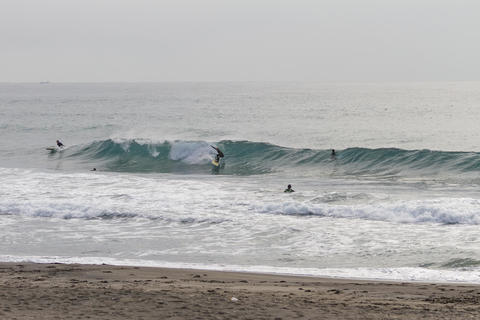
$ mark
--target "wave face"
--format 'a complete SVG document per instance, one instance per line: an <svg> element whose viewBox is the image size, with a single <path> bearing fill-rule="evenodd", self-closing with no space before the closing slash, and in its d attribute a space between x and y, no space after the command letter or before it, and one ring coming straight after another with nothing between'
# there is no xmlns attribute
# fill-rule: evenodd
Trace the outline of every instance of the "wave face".
<svg viewBox="0 0 480 320"><path fill-rule="evenodd" d="M405 150L394 148L369 149L365 148L350 148L343 150L337 150L337 155L332 159L330 150L290 148L259 142L225 140L214 144L225 153L224 164L219 173L229 175L256 175L288 170L308 171L315 170L320 172L359 176L364 175L387 176L451 176L465 173L472 179L478 178L480 171L480 154L472 152L455 152L420 150ZM119 172L206 173L213 168L210 163L216 153L207 141L181 141L154 143L137 140L116 141L109 139L70 148L59 153L64 153L63 158L78 159L83 162L87 161L101 167L103 170Z"/></svg>
<svg viewBox="0 0 480 320"><path fill-rule="evenodd" d="M186 174L207 173L214 169L211 163L217 153L208 142L200 141L180 141L157 143L152 143L136 140L115 141L109 138L108 140L93 142L85 146L71 148L72 150L65 150L67 157L91 161L95 164L99 162L103 170L121 172L135 172L182 173ZM216 144L226 155L224 161L227 165L221 168L221 174L240 175L251 175L268 173L273 171L271 165L262 161L261 155L266 152L269 156L276 152L269 149L282 149L272 145L260 143L223 141Z"/></svg>

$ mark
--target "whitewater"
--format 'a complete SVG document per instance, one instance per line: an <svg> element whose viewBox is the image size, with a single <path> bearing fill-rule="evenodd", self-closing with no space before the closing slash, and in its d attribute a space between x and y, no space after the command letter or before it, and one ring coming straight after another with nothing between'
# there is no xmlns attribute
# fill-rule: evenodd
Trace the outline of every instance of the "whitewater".
<svg viewBox="0 0 480 320"><path fill-rule="evenodd" d="M177 267L409 281L460 282L480 283L480 144L478 137L480 82L444 83L206 83L0 84L0 260ZM225 154L224 163L219 169L210 165L215 153L211 145L220 147ZM59 138L66 146L64 150L46 151ZM294 194L283 193L288 183L293 185Z"/></svg>

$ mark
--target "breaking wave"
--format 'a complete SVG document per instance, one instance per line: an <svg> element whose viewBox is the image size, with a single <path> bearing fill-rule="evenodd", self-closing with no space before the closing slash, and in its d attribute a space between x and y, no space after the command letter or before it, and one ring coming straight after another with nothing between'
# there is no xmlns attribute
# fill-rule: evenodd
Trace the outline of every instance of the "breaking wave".
<svg viewBox="0 0 480 320"><path fill-rule="evenodd" d="M333 218L359 219L366 220L381 221L403 223L436 223L449 225L453 224L480 225L480 201L475 199L465 198L438 198L440 199L400 201L370 204L352 205L330 205L325 203L319 204L314 204L306 202L298 202L294 201L279 203L266 203L253 207L256 211L267 214L274 214L298 216L313 216Z"/></svg>
<svg viewBox="0 0 480 320"><path fill-rule="evenodd" d="M331 172L347 175L406 176L425 176L469 174L470 178L480 178L480 154L473 152L457 152L422 150L407 150L392 148L369 149L365 148L348 148L344 150L338 150L336 156L332 158L330 150L291 148L260 142L226 140L215 143L225 154L224 162L225 166L220 170L220 174L243 175L254 175L289 170L305 171L312 170ZM63 158L78 160L96 165L107 171L122 172L199 173L205 173L212 169L211 162L216 153L207 141L180 141L153 143L140 140L130 140L118 141L107 139L69 148L56 154L64 153Z"/></svg>

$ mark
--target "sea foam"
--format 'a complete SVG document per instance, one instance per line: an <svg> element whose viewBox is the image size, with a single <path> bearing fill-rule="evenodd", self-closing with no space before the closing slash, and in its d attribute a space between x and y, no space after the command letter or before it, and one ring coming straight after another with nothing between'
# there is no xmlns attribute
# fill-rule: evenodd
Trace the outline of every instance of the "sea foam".
<svg viewBox="0 0 480 320"><path fill-rule="evenodd" d="M379 202L370 204L348 205L312 204L304 202L289 201L280 203L276 202L256 205L252 209L263 213L274 214L297 215L301 216L310 215L322 217L338 218L359 219L396 222L403 223L430 223L453 224L471 224L475 225L480 224L480 200L468 198L437 198L439 199L416 200L406 200L390 202Z"/></svg>

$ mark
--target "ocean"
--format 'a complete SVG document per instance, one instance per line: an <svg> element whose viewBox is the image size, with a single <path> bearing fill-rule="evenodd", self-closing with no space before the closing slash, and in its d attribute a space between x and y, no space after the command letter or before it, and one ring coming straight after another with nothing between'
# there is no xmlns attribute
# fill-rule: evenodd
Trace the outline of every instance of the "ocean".
<svg viewBox="0 0 480 320"><path fill-rule="evenodd" d="M76 83L0 84L0 260L176 267L386 280L480 283L480 110L480 82L390 83L232 83ZM211 145L219 147L225 155L219 169L210 164L216 153ZM58 138L66 145L62 150L48 151ZM293 185L294 193L283 193L288 184Z"/></svg>

